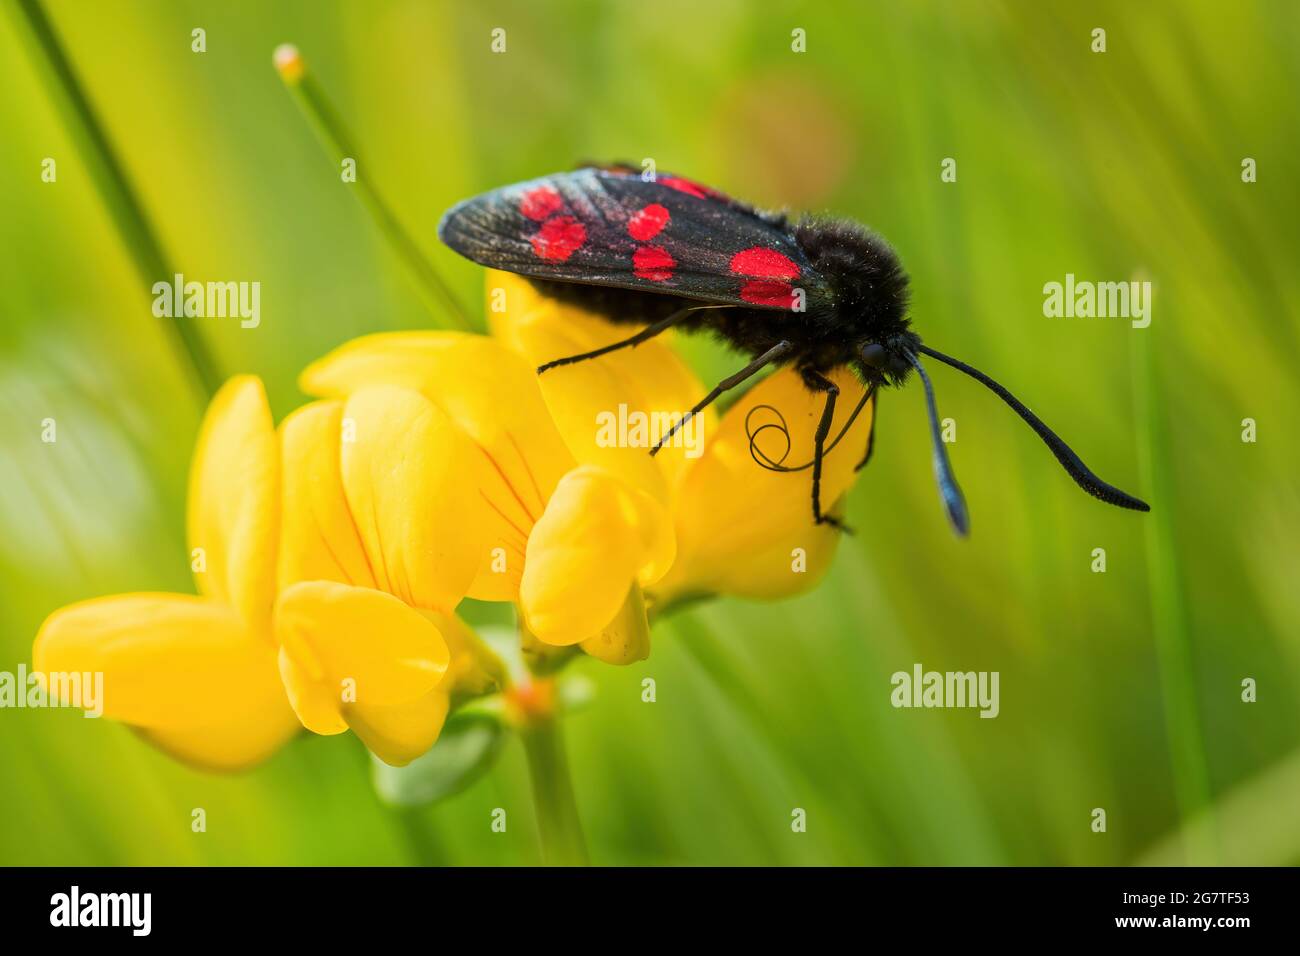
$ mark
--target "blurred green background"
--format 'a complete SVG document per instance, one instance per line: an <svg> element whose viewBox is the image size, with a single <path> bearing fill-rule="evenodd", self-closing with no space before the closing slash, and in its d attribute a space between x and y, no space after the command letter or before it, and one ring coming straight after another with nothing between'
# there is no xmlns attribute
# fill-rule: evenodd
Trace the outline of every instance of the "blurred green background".
<svg viewBox="0 0 1300 956"><path fill-rule="evenodd" d="M623 670L585 661L597 699L567 723L572 768L594 862L612 864L1072 864L1300 862L1300 483L1296 479L1300 137L1300 9L1293 3L781 2L198 2L57 0L45 7L171 259L188 278L261 281L261 327L244 331L235 320L191 319L222 371L263 376L278 419L303 400L294 379L304 364L358 333L438 325L270 66L273 47L292 40L354 134L363 176L383 193L463 301L480 311L482 271L437 245L434 225L455 200L593 158L655 159L657 164L763 204L832 211L869 223L894 243L913 279L915 324L928 341L1000 377L1047 419L1100 474L1154 503L1147 517L1104 507L1079 493L1029 431L976 383L936 369L941 412L959 422L952 456L973 513L971 540L954 540L937 505L919 388L884 396L876 456L848 502L850 525L830 576L810 595L771 606L721 599L659 623L650 661ZM0 18L0 182L0 670L16 670L46 614L71 600L125 590L190 590L183 527L185 478L201 408L101 198L12 3ZM258 770L231 778L194 773L154 751L122 726L61 710L0 710L0 862L10 864L272 864L533 863L539 858L522 748L512 741L496 769L467 791L431 809L391 811L373 797L366 754L354 737L301 737ZM890 674L919 662L931 670L999 670L1002 714L890 708ZM1072 272L1082 280L1151 279L1153 324L1043 317L1043 285ZM705 378L731 370L735 360L705 341L684 346ZM508 833L490 832L491 808L508 808ZM190 832L192 807L207 809L208 833ZM640 702L642 677L657 679L658 702ZM39 441L45 417L58 420L58 444ZM490 53L492 28L507 29L507 53ZM942 158L958 160L958 182L940 182ZM807 833L791 833L791 808L807 809ZM42 158L58 160L57 184L40 181ZM1107 29L1107 53L1090 52L1092 28ZM1242 158L1258 161L1258 183L1241 182ZM191 53L192 28L207 30L207 52ZM1240 701L1245 677L1258 681L1258 703ZM1107 809L1107 833L1090 830L1094 807ZM1107 549L1107 573L1089 570L1096 547ZM806 30L807 53L791 52L792 29ZM1258 442L1240 440L1246 417L1258 420Z"/></svg>

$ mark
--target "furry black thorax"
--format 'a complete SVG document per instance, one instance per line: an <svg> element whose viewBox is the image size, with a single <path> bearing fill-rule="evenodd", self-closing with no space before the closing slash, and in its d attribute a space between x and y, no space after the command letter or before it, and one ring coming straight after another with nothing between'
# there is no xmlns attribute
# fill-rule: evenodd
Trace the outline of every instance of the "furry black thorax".
<svg viewBox="0 0 1300 956"><path fill-rule="evenodd" d="M831 286L832 297L802 312L734 306L702 309L689 313L674 327L686 332L707 332L738 351L757 357L784 339L794 345L784 363L803 371L825 372L844 365L856 369L867 384L900 386L912 370L903 353L914 350L920 338L908 328L908 280L894 252L883 239L850 220L806 218L787 226L813 266ZM683 308L683 297L601 285L533 279L532 283L545 295L596 313L615 323L645 323L660 320ZM883 367L869 368L861 362L862 349L873 342L884 347L890 359Z"/></svg>

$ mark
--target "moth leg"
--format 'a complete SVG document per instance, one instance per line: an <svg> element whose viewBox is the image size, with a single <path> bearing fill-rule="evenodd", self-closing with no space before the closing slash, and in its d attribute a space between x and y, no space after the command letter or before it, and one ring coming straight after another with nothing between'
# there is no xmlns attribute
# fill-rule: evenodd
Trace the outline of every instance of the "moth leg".
<svg viewBox="0 0 1300 956"><path fill-rule="evenodd" d="M771 363L778 361L789 353L792 349L791 343L783 340L759 356L742 369L718 383L715 387L668 431L649 451L653 457L673 435L691 419L725 392L739 385Z"/></svg>
<svg viewBox="0 0 1300 956"><path fill-rule="evenodd" d="M820 486L825 444L833 421L835 405L839 392L837 385L816 371L809 369L803 372L803 379L811 390L826 393L826 399L815 435L815 446L812 481L812 510L816 524L828 524L844 532L850 532L849 528L841 521L833 516L821 513Z"/></svg>
<svg viewBox="0 0 1300 956"><path fill-rule="evenodd" d="M872 409L872 418L869 431L866 449L863 457L855 467L855 473L865 468L870 461L874 451L876 427L879 407L877 400Z"/></svg>
<svg viewBox="0 0 1300 956"><path fill-rule="evenodd" d="M680 310L650 325L628 338L594 350L565 357L548 362L538 367L536 371L539 375L553 368L576 363L598 357L626 347L633 347L651 339L666 330L698 306Z"/></svg>

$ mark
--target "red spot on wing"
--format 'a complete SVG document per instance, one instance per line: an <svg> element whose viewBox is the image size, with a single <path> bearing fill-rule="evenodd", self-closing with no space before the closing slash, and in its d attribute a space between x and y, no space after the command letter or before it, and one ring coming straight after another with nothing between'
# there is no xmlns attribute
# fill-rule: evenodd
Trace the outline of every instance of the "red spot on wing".
<svg viewBox="0 0 1300 956"><path fill-rule="evenodd" d="M672 278L674 268L676 264L671 254L661 247L657 246L645 246L637 248L633 256L635 275L639 278L651 281L660 282L666 281Z"/></svg>
<svg viewBox="0 0 1300 956"><path fill-rule="evenodd" d="M793 288L789 283L778 279L754 279L745 283L740 291L740 297L745 301L756 305L774 306L793 310L796 301Z"/></svg>
<svg viewBox="0 0 1300 956"><path fill-rule="evenodd" d="M712 191L705 187L692 181L676 176L659 176L656 181L670 188L701 199L708 198Z"/></svg>
<svg viewBox="0 0 1300 956"><path fill-rule="evenodd" d="M667 224L670 218L670 214L667 208L659 204L650 204L642 209L632 216L628 223L628 231L633 238L639 241L649 241L659 234Z"/></svg>
<svg viewBox="0 0 1300 956"><path fill-rule="evenodd" d="M535 221L542 221L562 207L563 201L558 192L550 186L540 186L526 191L520 202L520 212L526 217Z"/></svg>
<svg viewBox="0 0 1300 956"><path fill-rule="evenodd" d="M587 235L586 228L572 216L554 216L546 221L531 241L534 252L539 258L555 261L565 261L586 242Z"/></svg>
<svg viewBox="0 0 1300 956"><path fill-rule="evenodd" d="M775 278L788 279L797 278L801 272L800 267L789 257L773 249L762 247L753 247L734 254L730 264L731 272L738 275L760 278Z"/></svg>

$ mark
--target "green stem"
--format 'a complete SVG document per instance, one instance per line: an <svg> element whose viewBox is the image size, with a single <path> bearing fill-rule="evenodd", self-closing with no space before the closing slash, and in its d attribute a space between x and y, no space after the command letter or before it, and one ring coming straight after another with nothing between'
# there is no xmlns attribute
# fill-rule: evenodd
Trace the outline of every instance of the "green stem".
<svg viewBox="0 0 1300 956"><path fill-rule="evenodd" d="M1150 440L1139 444L1139 462L1152 503L1152 512L1143 519L1146 532L1149 599L1175 794L1179 809L1185 862L1190 865L1213 865L1219 860L1211 787L1196 689L1196 678L1174 520L1174 483L1170 480L1167 420L1155 364L1156 352L1145 331L1134 337L1136 396L1142 431Z"/></svg>
<svg viewBox="0 0 1300 956"><path fill-rule="evenodd" d="M579 817L559 723L553 716L533 722L521 732L528 763L541 841L543 863L554 866L585 866L589 863L585 841Z"/></svg>
<svg viewBox="0 0 1300 956"><path fill-rule="evenodd" d="M20 34L27 37L36 61L43 68L70 133L77 142L92 179L126 245L136 269L147 289L160 280L170 282L175 273L113 146L71 64L39 0L18 0L14 8ZM178 318L162 323L173 348L204 402L220 385L220 373L197 329Z"/></svg>
<svg viewBox="0 0 1300 956"><path fill-rule="evenodd" d="M465 311L411 236L402 226L384 199L370 184L368 175L360 172L363 168L352 139L324 91L302 65L296 50L282 48L277 53L277 61L282 77L297 103L308 119L319 140L336 164L347 158L353 159L359 171L353 183L360 199L393 249L408 269L426 305L434 315L449 315L454 325L465 331L473 331ZM287 69L278 61L281 55L294 57L292 69Z"/></svg>

